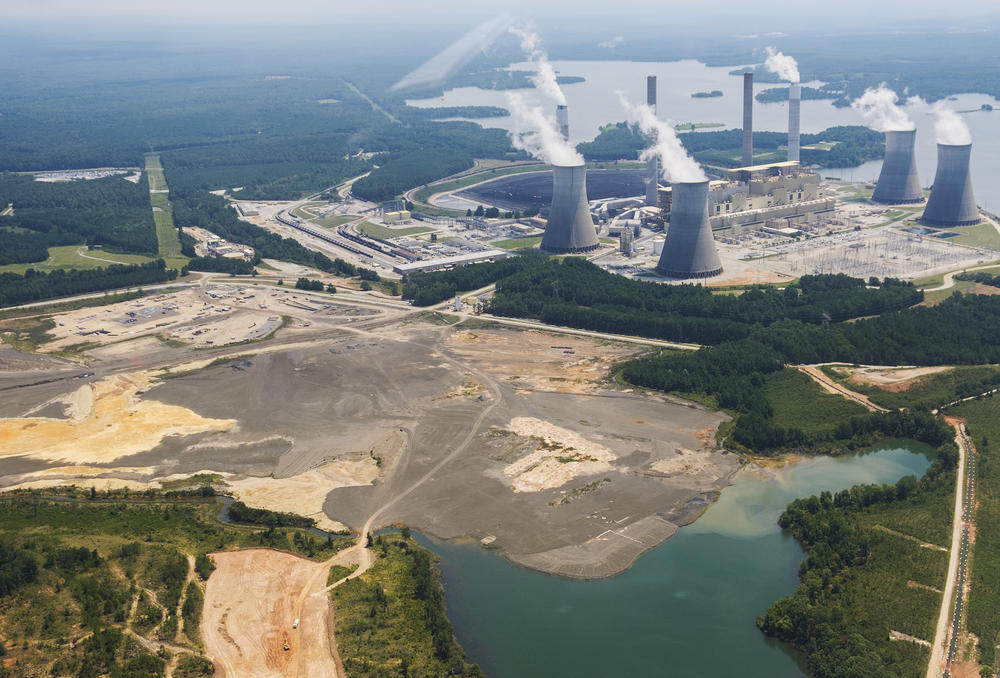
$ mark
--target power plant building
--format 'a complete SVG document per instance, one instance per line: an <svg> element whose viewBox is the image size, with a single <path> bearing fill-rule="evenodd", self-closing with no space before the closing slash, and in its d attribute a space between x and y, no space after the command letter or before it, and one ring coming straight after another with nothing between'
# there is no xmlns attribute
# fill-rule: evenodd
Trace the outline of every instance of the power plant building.
<svg viewBox="0 0 1000 678"><path fill-rule="evenodd" d="M546 226L540 247L542 251L553 253L582 253L599 248L599 241L589 208L586 189L586 168L584 164L568 166L552 165L553 195Z"/></svg>
<svg viewBox="0 0 1000 678"><path fill-rule="evenodd" d="M885 132L886 149L882 168L872 197L873 201L885 204L910 204L924 201L917 170L914 153L915 130Z"/></svg>
<svg viewBox="0 0 1000 678"><path fill-rule="evenodd" d="M677 182L672 185L672 209L663 249L656 268L661 274L675 278L706 278L721 274L723 269L715 244L709 220L709 180L698 182Z"/></svg>
<svg viewBox="0 0 1000 678"><path fill-rule="evenodd" d="M944 227L974 225L981 221L973 192L970 173L971 144L953 145L939 143L937 168L934 183L921 221L930 225Z"/></svg>
<svg viewBox="0 0 1000 678"><path fill-rule="evenodd" d="M834 208L835 198L823 196L819 175L802 169L797 162L784 162L729 169L728 180L711 181L708 188L709 222L714 231L736 226L762 223L769 219L795 216L803 214L828 211ZM659 190L659 202L662 214L666 220L672 209L672 188L666 187Z"/></svg>

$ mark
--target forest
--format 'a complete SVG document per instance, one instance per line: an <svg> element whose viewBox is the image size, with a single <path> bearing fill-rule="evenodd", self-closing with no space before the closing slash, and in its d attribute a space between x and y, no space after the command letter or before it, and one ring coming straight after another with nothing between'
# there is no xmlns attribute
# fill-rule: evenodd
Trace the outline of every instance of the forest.
<svg viewBox="0 0 1000 678"><path fill-rule="evenodd" d="M145 254L157 254L157 240L149 200L149 188L144 175L138 183L126 181L121 176L63 182L38 182L30 175L0 173L0 203L14 205L14 214L0 219L0 263L27 263L43 261L48 257L46 247L72 244L101 245L112 251Z"/></svg>
<svg viewBox="0 0 1000 678"><path fill-rule="evenodd" d="M864 425L890 438L906 438L924 443L934 449L933 461L921 479L909 475L890 485L860 485L832 494L828 492L791 502L778 522L799 541L807 553L799 569L800 584L793 595L779 600L757 619L757 626L769 636L791 643L806 654L809 674L817 678L898 677L922 674L926 668L926 651L915 651L916 646L889 640L890 628L923 638L932 635L939 598L908 585L908 580L926 584L923 579L936 583L945 559L944 554L933 554L914 545L900 545L899 540L888 542L885 530L899 523L904 532L937 544L947 535L948 509L958 457L951 427L928 413L892 413L869 416ZM926 516L922 525L912 517Z"/></svg>
<svg viewBox="0 0 1000 678"><path fill-rule="evenodd" d="M166 268L164 260L160 259L145 264L125 265L113 264L103 268L63 270L59 269L46 273L29 269L22 275L11 273L0 273L0 307L19 305L34 301L120 288L167 282L176 279L178 270Z"/></svg>

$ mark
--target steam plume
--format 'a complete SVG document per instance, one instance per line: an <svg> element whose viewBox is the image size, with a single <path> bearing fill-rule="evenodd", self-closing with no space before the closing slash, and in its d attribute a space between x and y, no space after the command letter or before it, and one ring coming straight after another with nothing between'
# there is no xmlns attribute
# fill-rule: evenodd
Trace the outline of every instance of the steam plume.
<svg viewBox="0 0 1000 678"><path fill-rule="evenodd" d="M521 94L511 91L506 97L513 125L510 135L512 144L517 148L525 151L531 156L553 165L584 165L584 159L561 135L554 120L546 116L544 109L540 106L529 105Z"/></svg>
<svg viewBox="0 0 1000 678"><path fill-rule="evenodd" d="M686 183L708 180L698 163L691 158L683 147L673 127L657 118L652 108L648 104L634 105L619 91L620 101L632 120L636 121L644 132L651 137L651 146L644 151L640 158L647 161L652 156L660 159L663 177L668 181Z"/></svg>
<svg viewBox="0 0 1000 678"><path fill-rule="evenodd" d="M937 102L933 107L936 118L935 124L936 140L938 144L959 145L966 145L972 143L970 131L964 120L952 109L941 102Z"/></svg>
<svg viewBox="0 0 1000 678"><path fill-rule="evenodd" d="M895 92L887 88L886 83L881 83L878 88L870 88L860 97L851 103L852 107L861 113L873 129L883 132L892 131L909 131L915 129L915 124L904 109L897 105L898 98Z"/></svg>
<svg viewBox="0 0 1000 678"><path fill-rule="evenodd" d="M555 71L548 59L547 53L540 47L541 39L537 34L526 29L510 26L509 31L521 38L521 47L528 56L530 62L534 64L537 73L530 77L535 87L559 105L566 105L566 98L558 84Z"/></svg>
<svg viewBox="0 0 1000 678"><path fill-rule="evenodd" d="M784 54L770 46L765 48L768 55L764 65L766 69L777 74L780 78L794 84L799 83L800 77L797 61L792 57Z"/></svg>

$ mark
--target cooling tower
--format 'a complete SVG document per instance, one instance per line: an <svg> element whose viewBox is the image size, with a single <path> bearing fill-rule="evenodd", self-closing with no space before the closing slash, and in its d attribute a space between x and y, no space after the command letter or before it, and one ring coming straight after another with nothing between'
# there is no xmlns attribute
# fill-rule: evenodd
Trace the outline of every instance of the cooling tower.
<svg viewBox="0 0 1000 678"><path fill-rule="evenodd" d="M560 133L565 140L569 140L569 132L568 109L567 105L557 105L556 112L556 122Z"/></svg>
<svg viewBox="0 0 1000 678"><path fill-rule="evenodd" d="M970 174L971 144L959 145L938 144L937 146L938 152L936 175L922 219L927 224L944 227L971 225L981 222L974 196Z"/></svg>
<svg viewBox="0 0 1000 678"><path fill-rule="evenodd" d="M589 209L586 188L586 169L584 164L568 166L552 165L553 195L547 223L540 247L543 251L551 253L578 253L597 249L599 243Z"/></svg>
<svg viewBox="0 0 1000 678"><path fill-rule="evenodd" d="M872 197L872 201L888 204L897 204L916 203L924 200L916 167L914 154L915 130L885 132L886 149L883 164L877 184Z"/></svg>
<svg viewBox="0 0 1000 678"><path fill-rule="evenodd" d="M753 141L752 122L753 100L754 93L753 86L753 72L745 72L744 77L743 112L743 138L742 161L742 166L749 166L753 165Z"/></svg>
<svg viewBox="0 0 1000 678"><path fill-rule="evenodd" d="M800 118L801 96L801 87L798 83L794 83L789 86L789 120L787 146L787 161L800 161Z"/></svg>
<svg viewBox="0 0 1000 678"><path fill-rule="evenodd" d="M676 278L708 278L722 273L722 265L716 249L709 221L708 198L708 180L699 182L673 183L669 226L663 248L656 270L665 275Z"/></svg>
<svg viewBox="0 0 1000 678"><path fill-rule="evenodd" d="M658 206L658 180L659 176L657 156L651 156L647 161L646 192L645 204L648 206ZM651 107L654 113L656 112L657 95L656 91L657 81L656 76L647 76L647 105Z"/></svg>

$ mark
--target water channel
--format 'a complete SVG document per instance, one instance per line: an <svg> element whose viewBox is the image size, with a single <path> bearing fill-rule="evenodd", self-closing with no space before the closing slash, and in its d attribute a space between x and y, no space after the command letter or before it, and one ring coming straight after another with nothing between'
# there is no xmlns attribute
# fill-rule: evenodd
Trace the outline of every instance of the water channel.
<svg viewBox="0 0 1000 678"><path fill-rule="evenodd" d="M661 676L708 677L738 675L742 678L802 678L797 656L787 647L764 638L753 622L774 601L793 592L797 584L797 569L804 554L794 540L779 529L776 520L790 501L826 490L836 491L861 483L889 483L909 474L921 476L929 464L926 445L896 441L858 456L812 458L774 469L745 468L700 519L639 559L631 570L610 580L583 582L560 579L519 568L477 545L420 540L440 556L449 615L468 656L494 678L621 676Z"/></svg>

